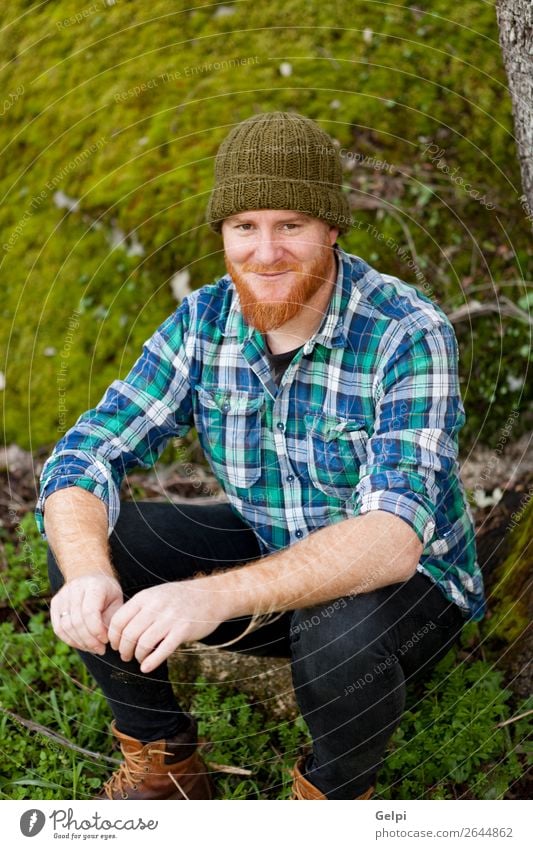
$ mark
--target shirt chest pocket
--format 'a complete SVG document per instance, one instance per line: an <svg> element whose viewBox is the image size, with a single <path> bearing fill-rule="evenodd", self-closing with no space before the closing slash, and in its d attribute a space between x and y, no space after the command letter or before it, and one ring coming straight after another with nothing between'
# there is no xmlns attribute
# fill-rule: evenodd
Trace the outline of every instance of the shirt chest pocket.
<svg viewBox="0 0 533 849"><path fill-rule="evenodd" d="M220 480L224 488L248 488L261 476L261 412L264 405L264 396L238 390L197 386L198 400L198 414L197 429L203 449L216 477Z"/></svg>
<svg viewBox="0 0 533 849"><path fill-rule="evenodd" d="M313 485L330 496L345 500L350 498L360 479L360 467L367 462L366 448L369 437L363 420L352 420L329 416L325 414L307 414L305 419L309 477Z"/></svg>

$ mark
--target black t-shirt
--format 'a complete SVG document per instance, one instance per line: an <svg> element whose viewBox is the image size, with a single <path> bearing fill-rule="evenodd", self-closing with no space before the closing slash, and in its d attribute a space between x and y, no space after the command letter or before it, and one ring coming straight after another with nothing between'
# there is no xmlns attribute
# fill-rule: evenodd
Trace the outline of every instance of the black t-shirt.
<svg viewBox="0 0 533 849"><path fill-rule="evenodd" d="M266 344L267 356L271 370L273 379L278 386L284 373L295 355L300 349L301 345L290 351L279 354L272 354L268 348L268 344Z"/></svg>

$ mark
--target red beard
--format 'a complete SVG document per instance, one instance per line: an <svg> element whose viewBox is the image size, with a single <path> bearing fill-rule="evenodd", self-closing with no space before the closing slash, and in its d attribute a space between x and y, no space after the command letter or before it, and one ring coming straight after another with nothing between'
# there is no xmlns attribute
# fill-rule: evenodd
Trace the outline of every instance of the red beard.
<svg viewBox="0 0 533 849"><path fill-rule="evenodd" d="M239 265L238 269L225 255L226 268L234 283L239 297L242 313L246 322L262 333L265 333L278 328L296 316L302 308L323 286L329 278L332 260L332 247L324 246L316 258L309 262L301 263L293 262L288 265L272 266L267 267L252 263ZM246 280L244 275L254 272L259 273L271 273L289 270L297 275L297 280L291 287L285 300L278 301L259 300L253 286Z"/></svg>

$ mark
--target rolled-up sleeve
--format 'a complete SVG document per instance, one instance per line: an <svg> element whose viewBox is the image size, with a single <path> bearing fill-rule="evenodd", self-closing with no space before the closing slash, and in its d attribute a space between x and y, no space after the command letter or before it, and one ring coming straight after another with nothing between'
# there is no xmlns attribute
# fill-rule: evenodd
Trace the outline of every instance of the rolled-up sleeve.
<svg viewBox="0 0 533 849"><path fill-rule="evenodd" d="M457 342L451 325L443 323L429 329L419 330L400 341L377 374L375 427L367 443L367 462L361 466L359 483L353 498L354 516L374 510L382 510L398 516L410 525L425 548L434 540L436 530L435 513L445 497L450 473L455 467L458 451L457 435L466 420L459 387Z"/></svg>
<svg viewBox="0 0 533 849"><path fill-rule="evenodd" d="M125 379L112 382L97 407L83 414L57 444L44 466L40 478L40 491L35 512L37 527L45 539L44 520L45 499L53 492L66 487L78 486L92 493L103 501L108 511L109 535L113 529L120 511L120 488L124 475L134 467L148 468L154 464L171 437L185 435L192 425L192 410L188 363L185 341L187 307L186 302L158 328L150 339L144 343L142 353Z"/></svg>

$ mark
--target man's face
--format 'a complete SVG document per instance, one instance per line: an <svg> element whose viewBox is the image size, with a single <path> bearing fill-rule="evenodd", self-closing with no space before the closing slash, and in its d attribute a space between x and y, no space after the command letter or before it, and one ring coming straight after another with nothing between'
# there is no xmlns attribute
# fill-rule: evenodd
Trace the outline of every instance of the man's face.
<svg viewBox="0 0 533 849"><path fill-rule="evenodd" d="M225 264L238 293L245 321L263 333L280 327L298 314L302 308L322 287L331 285L335 264L332 248L339 231L325 222L298 212L281 210L258 210L238 213L225 219L222 226Z"/></svg>

